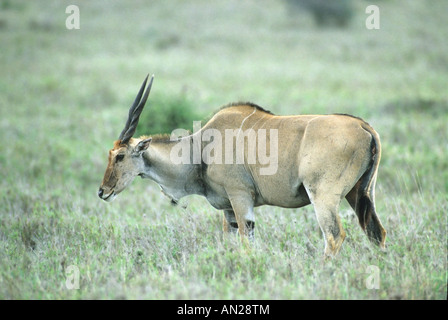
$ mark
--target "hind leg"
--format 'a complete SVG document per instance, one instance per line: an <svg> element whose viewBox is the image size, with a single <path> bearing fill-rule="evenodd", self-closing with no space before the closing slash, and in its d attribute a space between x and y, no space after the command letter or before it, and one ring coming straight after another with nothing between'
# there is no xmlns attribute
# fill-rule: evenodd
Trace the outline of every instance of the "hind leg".
<svg viewBox="0 0 448 320"><path fill-rule="evenodd" d="M374 198L373 194L367 195L360 194L360 182L358 182L352 190L347 194L346 199L357 215L361 227L364 231L368 237L371 242L379 246L383 249L385 248L386 231L383 226L377 214L375 209Z"/></svg>
<svg viewBox="0 0 448 320"><path fill-rule="evenodd" d="M343 228L338 214L339 206L341 200L338 195L321 194L321 195L316 194L308 188L306 188L312 203L314 207L317 219L325 240L325 248L324 255L327 259L336 256L340 250L343 242L346 236L346 234Z"/></svg>

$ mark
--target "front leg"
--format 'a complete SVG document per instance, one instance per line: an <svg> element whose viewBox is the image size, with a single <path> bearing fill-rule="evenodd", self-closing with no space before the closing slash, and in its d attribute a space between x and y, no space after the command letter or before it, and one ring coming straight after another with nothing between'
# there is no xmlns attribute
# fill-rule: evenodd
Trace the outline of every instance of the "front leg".
<svg viewBox="0 0 448 320"><path fill-rule="evenodd" d="M243 241L244 242L253 241L254 237L254 229L255 225L254 216L254 207L253 200L252 196L243 193L241 194L228 195L233 209L234 216L236 220L238 228L238 231Z"/></svg>

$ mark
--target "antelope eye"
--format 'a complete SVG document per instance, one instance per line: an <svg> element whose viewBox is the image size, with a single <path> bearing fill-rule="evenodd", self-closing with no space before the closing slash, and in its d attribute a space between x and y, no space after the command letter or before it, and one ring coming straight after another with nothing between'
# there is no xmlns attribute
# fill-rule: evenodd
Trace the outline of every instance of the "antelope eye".
<svg viewBox="0 0 448 320"><path fill-rule="evenodd" d="M118 154L115 159L116 159L116 162L120 162L121 161L124 159L124 154Z"/></svg>

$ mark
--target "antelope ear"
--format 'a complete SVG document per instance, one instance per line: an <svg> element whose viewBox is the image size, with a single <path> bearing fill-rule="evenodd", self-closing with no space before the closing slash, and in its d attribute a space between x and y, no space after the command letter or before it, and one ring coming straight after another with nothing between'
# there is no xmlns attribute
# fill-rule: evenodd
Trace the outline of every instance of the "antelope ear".
<svg viewBox="0 0 448 320"><path fill-rule="evenodd" d="M152 139L153 138L148 138L143 140L138 143L134 150L134 153L140 154L147 150L147 149L149 146Z"/></svg>

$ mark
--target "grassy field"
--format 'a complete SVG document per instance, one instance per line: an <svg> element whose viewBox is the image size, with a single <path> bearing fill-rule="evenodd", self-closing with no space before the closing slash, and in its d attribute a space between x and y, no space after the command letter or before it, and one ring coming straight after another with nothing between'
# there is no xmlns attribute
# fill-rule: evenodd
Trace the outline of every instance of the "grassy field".
<svg viewBox="0 0 448 320"><path fill-rule="evenodd" d="M347 28L317 28L308 13L289 10L283 1L132 1L23 1L0 0L0 178L0 299L445 299L447 294L448 134L448 82L447 1L366 1L356 1L353 20ZM105 170L108 152L121 130L137 89L147 72L156 75L147 113L157 109L157 101L194 101L195 111L206 116L229 101L252 101L278 114L349 113L365 118L381 135L383 151L376 192L377 211L388 233L386 254L369 244L347 203L342 204L341 215L348 236L337 259L323 263L323 239L311 206L295 210L266 207L256 209L256 239L250 252L242 248L237 238L224 238L221 229L222 214L196 195L182 199L180 206L172 207L153 182L138 179L112 203L102 202L96 194ZM365 7L373 2L380 6L381 30L365 29ZM78 4L80 11L80 30L66 29L67 5ZM371 289L372 269L377 271L378 286Z"/></svg>

